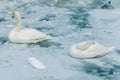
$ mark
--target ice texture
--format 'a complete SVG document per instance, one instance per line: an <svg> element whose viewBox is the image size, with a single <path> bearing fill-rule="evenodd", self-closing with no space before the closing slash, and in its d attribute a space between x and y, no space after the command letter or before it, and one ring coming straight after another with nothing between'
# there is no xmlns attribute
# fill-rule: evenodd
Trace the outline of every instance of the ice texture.
<svg viewBox="0 0 120 80"><path fill-rule="evenodd" d="M3 80L119 80L120 78L120 42L120 36L119 38L120 30L120 4L119 6L120 1L118 0L111 0L112 3L109 5L113 7L114 8L102 9L101 6L108 4L108 0L59 0L57 3L52 0L0 0L0 56L0 79ZM8 35L11 30L16 26L16 20L13 18L11 18L14 10L18 10L21 14L23 23L22 28L30 28L28 27L34 28L47 34L53 37L52 38L51 40L45 41L35 44L21 44L11 43L8 39ZM98 42L107 46L114 46L117 48L116 49L104 57L91 59L76 59L70 56L70 48L72 44L85 41L87 40L94 40ZM45 65L46 69L36 69L32 67L28 60L30 57L34 57L38 60L39 60Z"/></svg>

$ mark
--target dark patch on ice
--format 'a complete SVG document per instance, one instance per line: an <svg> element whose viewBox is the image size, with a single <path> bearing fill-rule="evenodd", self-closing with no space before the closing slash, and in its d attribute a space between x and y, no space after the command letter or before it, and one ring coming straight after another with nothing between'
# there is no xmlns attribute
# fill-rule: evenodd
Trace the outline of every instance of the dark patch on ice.
<svg viewBox="0 0 120 80"><path fill-rule="evenodd" d="M53 37L57 37L59 35L52 33L48 34L51 35Z"/></svg>
<svg viewBox="0 0 120 80"><path fill-rule="evenodd" d="M43 18L39 19L39 21L51 21L55 20L56 15L52 14L49 14L47 15Z"/></svg>
<svg viewBox="0 0 120 80"><path fill-rule="evenodd" d="M48 28L44 27L40 27L38 28L34 28L41 31L48 30L52 30L53 28L46 27Z"/></svg>
<svg viewBox="0 0 120 80"><path fill-rule="evenodd" d="M108 31L104 31L105 33L112 34L112 32Z"/></svg>
<svg viewBox="0 0 120 80"><path fill-rule="evenodd" d="M116 49L116 51L119 55L120 53L120 49Z"/></svg>
<svg viewBox="0 0 120 80"><path fill-rule="evenodd" d="M113 75L118 71L114 68L110 68L102 67L92 63L86 62L88 63L84 63L83 69L85 73L94 75L104 77L111 76L109 75Z"/></svg>
<svg viewBox="0 0 120 80"><path fill-rule="evenodd" d="M50 47L51 46L60 47L62 44L55 42L45 41L41 41L43 42L36 43L38 44L42 47Z"/></svg>
<svg viewBox="0 0 120 80"><path fill-rule="evenodd" d="M89 14L85 12L86 11L80 8L74 8L70 10L74 12L73 14L70 14L70 24L78 26L77 27L77 29L80 28L91 28L90 23L89 25L88 18Z"/></svg>
<svg viewBox="0 0 120 80"><path fill-rule="evenodd" d="M23 19L25 19L25 17L20 17Z"/></svg>
<svg viewBox="0 0 120 80"><path fill-rule="evenodd" d="M89 74L102 77L106 78L107 77L114 75L118 72L118 69L115 67L119 67L120 69L120 66L112 67L109 68L109 67L100 66L95 63L96 64L88 62L84 61L82 62L80 62L84 65L78 64L75 66L76 65L72 66L74 70L87 73L88 74ZM114 66L115 66L115 65L114 64Z"/></svg>
<svg viewBox="0 0 120 80"><path fill-rule="evenodd" d="M104 58L106 59L101 60L103 61L110 65L114 68L119 72L120 72L120 63L115 61L116 60L110 59Z"/></svg>
<svg viewBox="0 0 120 80"><path fill-rule="evenodd" d="M0 37L0 44L3 44L8 41L8 38L4 37Z"/></svg>
<svg viewBox="0 0 120 80"><path fill-rule="evenodd" d="M36 11L27 11L27 14L36 13Z"/></svg>
<svg viewBox="0 0 120 80"><path fill-rule="evenodd" d="M45 40L37 43L29 44L32 45L39 45L41 47L46 47L47 48L53 46L60 49L62 48L62 44L61 43L53 42L52 42L48 40Z"/></svg>
<svg viewBox="0 0 120 80"><path fill-rule="evenodd" d="M5 22L7 20L4 18L0 18L0 22Z"/></svg>
<svg viewBox="0 0 120 80"><path fill-rule="evenodd" d="M105 0L94 0L94 2L88 7L87 8L88 10L93 9L100 8L101 6L102 5L103 5Z"/></svg>
<svg viewBox="0 0 120 80"><path fill-rule="evenodd" d="M75 64L72 64L70 68L72 70L79 71L79 72L83 71L82 67L83 66L79 63ZM70 55L69 55L70 57L72 56Z"/></svg>
<svg viewBox="0 0 120 80"><path fill-rule="evenodd" d="M27 28L30 28L30 25L23 25Z"/></svg>
<svg viewBox="0 0 120 80"><path fill-rule="evenodd" d="M118 65L112 64L113 67L120 72L120 65Z"/></svg>
<svg viewBox="0 0 120 80"><path fill-rule="evenodd" d="M83 9L85 8L78 7L74 7L76 8L70 8L70 9L72 12L81 14L82 13L87 11Z"/></svg>

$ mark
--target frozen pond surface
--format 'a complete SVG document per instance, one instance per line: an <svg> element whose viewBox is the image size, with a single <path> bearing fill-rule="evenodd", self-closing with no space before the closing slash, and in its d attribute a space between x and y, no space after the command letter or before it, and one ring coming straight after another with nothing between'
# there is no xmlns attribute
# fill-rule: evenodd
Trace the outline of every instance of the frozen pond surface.
<svg viewBox="0 0 120 80"><path fill-rule="evenodd" d="M120 36L119 38L120 30L120 9L119 5L120 1L118 0L110 0L114 3L111 5L115 8L109 9L100 9L100 8L103 4L107 2L107 0L88 0L90 1L84 0L62 0L57 3L51 0L7 0L3 1L1 0L0 3L0 14L1 12L0 19L0 74L0 79L5 80L119 80L120 76L120 48L119 50L120 44ZM53 37L51 40L42 42L35 44L17 44L9 42L8 38L7 37L10 30L15 27L16 20L11 18L13 10L17 10L21 12L23 23L23 28L27 27L31 27L41 31L52 36ZM70 54L70 50L69 50L71 45L78 42L86 41L87 40L94 40L98 42L107 46L114 46L117 48L116 49L104 57L92 59L76 59L71 57ZM35 68L31 66L28 60L31 57L35 57L39 60L45 65L46 69L40 70Z"/></svg>

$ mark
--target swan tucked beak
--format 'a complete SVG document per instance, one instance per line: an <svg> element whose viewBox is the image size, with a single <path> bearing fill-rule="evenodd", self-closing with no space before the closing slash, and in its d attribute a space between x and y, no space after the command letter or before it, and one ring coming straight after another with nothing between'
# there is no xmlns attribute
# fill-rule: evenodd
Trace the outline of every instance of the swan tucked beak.
<svg viewBox="0 0 120 80"><path fill-rule="evenodd" d="M12 18L14 18L14 13L12 13Z"/></svg>
<svg viewBox="0 0 120 80"><path fill-rule="evenodd" d="M14 18L14 16L11 17Z"/></svg>

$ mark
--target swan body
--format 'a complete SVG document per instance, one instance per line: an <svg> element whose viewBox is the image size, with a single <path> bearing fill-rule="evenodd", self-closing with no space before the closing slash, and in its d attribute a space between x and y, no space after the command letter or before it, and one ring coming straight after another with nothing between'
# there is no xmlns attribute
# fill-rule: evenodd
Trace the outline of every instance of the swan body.
<svg viewBox="0 0 120 80"><path fill-rule="evenodd" d="M42 32L39 31L35 29L30 28L22 29L21 30L22 24L22 22L21 17L18 11L15 11L13 14L13 16L15 16L17 20L17 26L12 30L10 32L8 36L8 37L11 42L18 43L35 43L48 39L50 39L50 36L47 35Z"/></svg>
<svg viewBox="0 0 120 80"><path fill-rule="evenodd" d="M94 41L86 41L86 42L75 44L74 43L71 47L71 56L77 58L91 58L98 57L106 55L106 54L114 49L114 47L105 47L105 46L98 43Z"/></svg>

